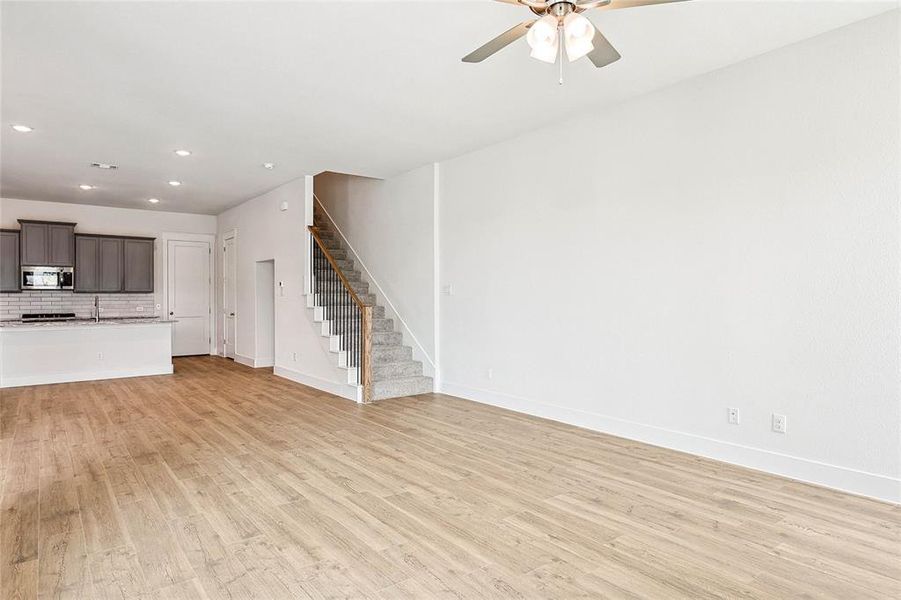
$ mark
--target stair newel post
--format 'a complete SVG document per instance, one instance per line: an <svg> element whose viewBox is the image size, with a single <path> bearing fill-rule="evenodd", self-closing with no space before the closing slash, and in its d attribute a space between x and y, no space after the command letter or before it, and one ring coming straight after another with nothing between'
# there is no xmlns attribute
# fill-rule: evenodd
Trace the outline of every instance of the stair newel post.
<svg viewBox="0 0 901 600"><path fill-rule="evenodd" d="M372 367L371 363L372 349L372 323L373 311L372 306L362 306L361 333L361 359L360 363L361 375L361 381L363 388L363 403L369 403L372 399Z"/></svg>

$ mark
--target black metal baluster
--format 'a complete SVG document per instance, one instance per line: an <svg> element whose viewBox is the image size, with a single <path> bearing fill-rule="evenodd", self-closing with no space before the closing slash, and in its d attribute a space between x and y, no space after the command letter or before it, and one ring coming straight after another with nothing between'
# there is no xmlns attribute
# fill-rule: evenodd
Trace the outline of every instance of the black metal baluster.
<svg viewBox="0 0 901 600"><path fill-rule="evenodd" d="M357 368L357 381L359 384L359 375L360 377L359 368L360 363L359 358L359 346L357 336L359 329L359 306L355 305L354 310L354 331L353 335L354 345L354 355L355 365Z"/></svg>
<svg viewBox="0 0 901 600"><path fill-rule="evenodd" d="M345 354L345 364L347 364L346 332L345 324L346 314L346 291L342 299L341 314L340 347Z"/></svg>
<svg viewBox="0 0 901 600"><path fill-rule="evenodd" d="M329 321L329 333L333 333L332 329L332 324L335 319L335 294L337 290L335 288L335 279L337 279L335 272L335 267L329 262L329 307L331 307L332 312Z"/></svg>
<svg viewBox="0 0 901 600"><path fill-rule="evenodd" d="M355 333L354 338L355 354L355 358L357 370L357 384L361 383L361 374L360 370L361 362L361 346L359 336L362 329L361 324L360 306L355 306Z"/></svg>

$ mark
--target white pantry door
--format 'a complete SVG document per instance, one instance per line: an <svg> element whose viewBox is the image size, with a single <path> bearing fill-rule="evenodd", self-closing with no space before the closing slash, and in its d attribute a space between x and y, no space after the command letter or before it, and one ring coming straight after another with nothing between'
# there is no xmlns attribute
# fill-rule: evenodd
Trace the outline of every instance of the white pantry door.
<svg viewBox="0 0 901 600"><path fill-rule="evenodd" d="M223 274L223 285L224 347L225 357L235 359L236 329L236 239L233 235L224 239Z"/></svg>
<svg viewBox="0 0 901 600"><path fill-rule="evenodd" d="M210 281L210 243L205 241L191 241L169 240L167 249L168 259L168 301L169 317L177 321L173 326L173 340L172 351L174 356L210 354L210 326L211 310Z"/></svg>

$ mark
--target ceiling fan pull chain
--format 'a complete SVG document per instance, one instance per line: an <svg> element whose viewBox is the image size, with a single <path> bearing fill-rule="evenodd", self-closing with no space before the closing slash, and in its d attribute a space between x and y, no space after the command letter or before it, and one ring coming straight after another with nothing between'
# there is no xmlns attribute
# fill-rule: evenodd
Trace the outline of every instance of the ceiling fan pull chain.
<svg viewBox="0 0 901 600"><path fill-rule="evenodd" d="M559 70L559 85L563 86L564 82L564 74L563 45L562 41L564 32L562 27L558 27L558 47L558 57L560 65Z"/></svg>

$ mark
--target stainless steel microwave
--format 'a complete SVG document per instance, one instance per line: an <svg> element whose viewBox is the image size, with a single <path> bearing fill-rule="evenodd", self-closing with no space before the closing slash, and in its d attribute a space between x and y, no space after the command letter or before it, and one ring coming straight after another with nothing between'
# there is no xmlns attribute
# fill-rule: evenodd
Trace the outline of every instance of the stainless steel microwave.
<svg viewBox="0 0 901 600"><path fill-rule="evenodd" d="M36 267L30 266L28 267L22 267L21 276L21 286L22 290L73 290L73 267Z"/></svg>

